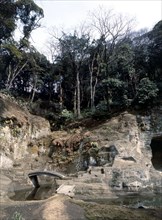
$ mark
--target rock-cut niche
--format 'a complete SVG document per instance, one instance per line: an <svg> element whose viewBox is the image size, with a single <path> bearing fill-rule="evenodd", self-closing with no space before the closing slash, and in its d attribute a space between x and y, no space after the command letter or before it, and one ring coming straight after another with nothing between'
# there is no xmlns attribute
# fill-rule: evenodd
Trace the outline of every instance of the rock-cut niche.
<svg viewBox="0 0 162 220"><path fill-rule="evenodd" d="M162 171L162 136L158 137L156 137L152 138L151 142L151 146L150 144L152 151L152 164L154 167L156 169L160 171Z"/></svg>

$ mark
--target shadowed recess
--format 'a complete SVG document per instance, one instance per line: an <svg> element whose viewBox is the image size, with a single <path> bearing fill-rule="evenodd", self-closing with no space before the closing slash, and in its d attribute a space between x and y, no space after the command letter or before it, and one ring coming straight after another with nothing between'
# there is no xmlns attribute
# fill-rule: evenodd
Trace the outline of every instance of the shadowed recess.
<svg viewBox="0 0 162 220"><path fill-rule="evenodd" d="M158 137L154 137L151 142L152 156L152 163L155 169L160 170L158 171L162 171L162 136Z"/></svg>

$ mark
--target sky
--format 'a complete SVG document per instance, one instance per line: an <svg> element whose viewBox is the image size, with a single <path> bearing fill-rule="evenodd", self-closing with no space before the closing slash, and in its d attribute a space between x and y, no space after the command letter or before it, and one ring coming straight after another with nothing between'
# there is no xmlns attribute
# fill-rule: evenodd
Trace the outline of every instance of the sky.
<svg viewBox="0 0 162 220"><path fill-rule="evenodd" d="M107 0L103 1L97 0L96 1L90 0L70 0L72 1L64 0L34 0L34 2L44 10L44 17L41 21L42 27L38 29L33 32L31 42L40 52L44 52L46 43L49 38L49 30L53 27L68 29L72 29L79 24L87 19L89 12L92 12L101 6L105 9L113 9L117 13L122 13L122 15L131 18L136 18L135 27L134 25L134 30L139 30L145 28L152 29L155 24L162 19L162 0L113 0L115 1Z"/></svg>

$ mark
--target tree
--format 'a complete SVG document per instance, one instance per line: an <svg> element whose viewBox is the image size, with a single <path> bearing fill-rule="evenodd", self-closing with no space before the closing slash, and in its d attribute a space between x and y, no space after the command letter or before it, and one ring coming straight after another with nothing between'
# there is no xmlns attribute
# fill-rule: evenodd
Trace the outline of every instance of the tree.
<svg viewBox="0 0 162 220"><path fill-rule="evenodd" d="M15 4L13 0L0 0L0 43L1 45L2 41L10 37L11 37L12 32L15 30L16 26L16 21L15 23L16 15L16 9Z"/></svg>
<svg viewBox="0 0 162 220"><path fill-rule="evenodd" d="M87 55L89 42L89 38L85 35L79 37L76 31L75 30L73 35L71 34L69 35L63 34L62 38L59 39L60 56L60 60L62 64L62 67L66 65L64 64L67 63L70 69L68 70L67 70L66 74L69 73L66 77L66 75L62 75L64 83L64 88L68 86L70 86L73 92L73 98L74 114L78 117L82 116L81 115L81 106L80 102L81 98L80 89L80 73L83 62ZM68 81L66 81L67 78L69 80L70 77L70 85Z"/></svg>
<svg viewBox="0 0 162 220"><path fill-rule="evenodd" d="M101 75L99 80L108 80L109 77L115 77L111 75L118 75L118 73L122 74L123 71L122 71L121 67L126 66L126 61L120 65L119 63L117 64L116 60L118 55L120 53L122 49L120 47L120 52L119 52L118 47L119 49L119 43L121 46L123 41L124 42L129 36L132 26L133 20L127 19L122 16L123 15L118 14L114 14L112 10L108 11L101 7L99 7L99 9L91 14L91 24L93 28L95 33L99 35L100 40L102 40L102 45L101 43L99 49L100 47L99 53L97 53L97 59L94 59L98 62L97 67L98 68L97 75ZM122 62L127 58L123 56L123 58L121 57ZM96 92L91 92L91 96L94 96ZM89 72L92 76L92 71ZM94 102L93 99L95 98L92 98L92 103ZM93 59L91 63L94 64ZM91 70L94 69L93 67L92 69L92 65L91 66ZM116 64L116 71L114 67ZM108 95L111 92L107 92ZM94 83L96 89L96 82L95 84ZM118 63L119 61L119 57L118 58ZM94 106L94 104L91 105Z"/></svg>
<svg viewBox="0 0 162 220"><path fill-rule="evenodd" d="M161 79L162 79L161 74L162 76L162 21L159 21L154 27L148 34L148 38L150 39L150 42L148 46L149 60L149 67L150 77L152 77L152 79L157 81L158 83L160 78Z"/></svg>
<svg viewBox="0 0 162 220"><path fill-rule="evenodd" d="M147 104L155 98L157 97L158 93L158 89L156 84L150 80L148 79L150 78L144 78L140 81L137 91L137 96L136 98L139 104Z"/></svg>
<svg viewBox="0 0 162 220"><path fill-rule="evenodd" d="M23 33L23 38L29 39L31 32L37 28L40 27L40 23L39 22L42 17L43 19L43 11L39 6L35 4L33 0L17 0L15 3L17 14L17 15L16 19L20 21L23 26L22 25ZM20 24L20 26L19 29L21 26Z"/></svg>
<svg viewBox="0 0 162 220"><path fill-rule="evenodd" d="M90 57L88 63L89 61L89 65L90 81L90 103L91 109L92 111L95 107L95 101L96 89L98 82L99 75L100 75L103 70L104 72L104 62L103 64L104 50L105 41L104 37L99 38L101 39L95 40L93 41L89 49Z"/></svg>
<svg viewBox="0 0 162 220"><path fill-rule="evenodd" d="M6 1L0 1L0 13L2 9L2 13L0 15L0 21L3 20L0 26L0 29L3 31L0 33L1 45L1 58L5 63L3 71L5 72L5 77L3 73L5 79L3 83L6 87L7 91L8 90L12 89L13 83L16 78L23 70L26 66L28 62L28 58L27 53L30 49L30 45L29 40L31 32L40 25L39 21L43 16L43 10L35 4L33 0L28 0ZM20 28L21 26L23 30L23 34L19 41L15 41L13 35L12 37L12 32L15 31L19 23L21 23Z"/></svg>
<svg viewBox="0 0 162 220"><path fill-rule="evenodd" d="M143 78L147 77L147 76L149 69L149 55L148 46L150 43L150 41L148 37L148 31L146 30L140 30L139 32L134 35L136 36L132 36L133 45L134 55L134 62L136 74L136 78L138 78L138 82Z"/></svg>
<svg viewBox="0 0 162 220"><path fill-rule="evenodd" d="M11 89L13 82L18 75L24 68L27 65L28 59L24 51L19 50L19 46L16 42L12 41L9 45L9 43L3 45L3 46L8 52L8 56L7 54L8 60L6 68L6 73L7 77L6 84L6 89L9 90Z"/></svg>
<svg viewBox="0 0 162 220"><path fill-rule="evenodd" d="M21 23L21 25L19 25L19 29L23 28L22 29L23 31L23 35L22 39L25 39L23 38L29 39L30 35L32 31L40 26L39 20L43 17L43 11L40 7L35 4L33 0L19 0L15 1L11 0L0 0L0 40L2 41L8 39L12 36L12 31L13 33L16 29L19 23Z"/></svg>
<svg viewBox="0 0 162 220"><path fill-rule="evenodd" d="M104 36L107 46L105 43L105 49L109 50L108 51L108 54L111 55L115 46L116 42L117 42L122 39L129 35L132 28L133 23L133 19L129 19L129 20L121 15L122 14L115 14L114 15L113 10L106 10L102 7L99 7L97 11L94 11L91 15L91 24L94 29L94 32L98 32L96 33L100 36L98 37ZM109 56L107 57L108 59L109 57ZM106 56L106 52L105 55Z"/></svg>

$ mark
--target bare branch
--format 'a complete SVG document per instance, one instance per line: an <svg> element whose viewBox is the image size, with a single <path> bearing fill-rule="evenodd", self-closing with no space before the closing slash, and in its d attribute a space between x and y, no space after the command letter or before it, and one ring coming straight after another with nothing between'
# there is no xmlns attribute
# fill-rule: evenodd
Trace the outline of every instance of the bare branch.
<svg viewBox="0 0 162 220"><path fill-rule="evenodd" d="M99 7L98 11L93 11L95 12L91 13L91 24L95 32L101 36L104 36L106 40L110 43L112 42L114 43L124 37L129 34L132 28L134 19L129 19L125 17L120 14L115 14L112 9L108 10L106 10L102 7Z"/></svg>

